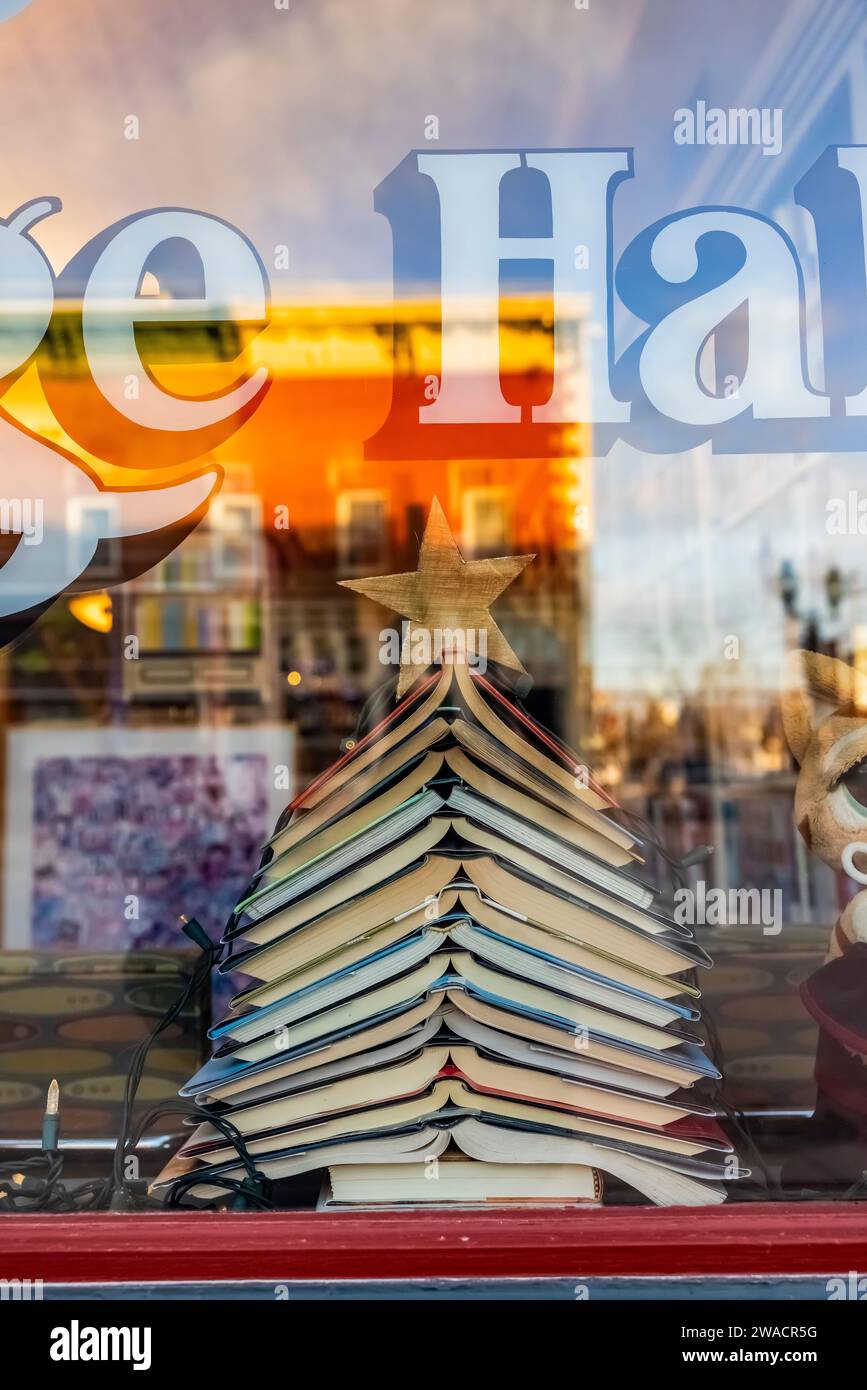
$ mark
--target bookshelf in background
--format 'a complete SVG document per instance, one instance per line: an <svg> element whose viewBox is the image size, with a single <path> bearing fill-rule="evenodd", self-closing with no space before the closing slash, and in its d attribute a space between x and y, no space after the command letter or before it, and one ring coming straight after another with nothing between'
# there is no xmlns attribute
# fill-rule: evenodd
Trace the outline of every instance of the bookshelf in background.
<svg viewBox="0 0 867 1390"><path fill-rule="evenodd" d="M123 689L126 700L139 703L177 702L211 696L227 702L269 706L275 699L273 636L267 596L267 554L262 535L262 500L254 493L227 493L216 498L205 521L179 547L150 572L127 585L123 592L125 632L137 635L139 643L138 659L123 662Z"/></svg>

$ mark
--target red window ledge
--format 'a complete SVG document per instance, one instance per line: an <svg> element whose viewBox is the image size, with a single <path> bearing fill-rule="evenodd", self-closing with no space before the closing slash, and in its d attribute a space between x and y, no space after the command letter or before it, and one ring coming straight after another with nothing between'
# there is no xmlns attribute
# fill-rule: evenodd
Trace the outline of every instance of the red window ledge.
<svg viewBox="0 0 867 1390"><path fill-rule="evenodd" d="M340 1213L291 1212L267 1214L156 1213L119 1215L10 1215L0 1218L0 1274L5 1278L40 1278L47 1282L135 1282L232 1280L561 1277L819 1274L867 1268L867 1203L748 1204L712 1209L613 1208L590 1211L489 1210Z"/></svg>

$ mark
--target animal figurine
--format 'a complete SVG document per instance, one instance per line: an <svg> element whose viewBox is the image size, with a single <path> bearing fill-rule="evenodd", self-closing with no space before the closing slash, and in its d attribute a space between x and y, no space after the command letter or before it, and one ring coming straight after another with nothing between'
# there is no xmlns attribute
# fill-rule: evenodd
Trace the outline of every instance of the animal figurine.
<svg viewBox="0 0 867 1390"><path fill-rule="evenodd" d="M824 1178L857 1181L867 1168L867 887L867 835L867 675L836 658L801 650L790 656L782 700L783 722L788 743L799 768L795 794L795 823L808 848L833 869L844 872L858 887L833 926L824 964L801 985L801 998L820 1028L816 1062L817 1101L810 1134L821 1152L811 1172Z"/></svg>

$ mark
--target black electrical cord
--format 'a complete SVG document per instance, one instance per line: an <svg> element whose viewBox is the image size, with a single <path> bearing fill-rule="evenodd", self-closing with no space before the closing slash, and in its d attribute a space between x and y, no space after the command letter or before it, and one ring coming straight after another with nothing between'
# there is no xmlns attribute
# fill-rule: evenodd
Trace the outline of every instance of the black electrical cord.
<svg viewBox="0 0 867 1390"><path fill-rule="evenodd" d="M174 1207L180 1205L180 1199L189 1188L205 1181L210 1185L224 1186L238 1197L249 1201L260 1210L274 1209L270 1196L271 1184L258 1170L242 1136L234 1123L226 1116L197 1105L178 1101L156 1106L142 1118L128 1139L128 1147L134 1152L146 1131L157 1119L170 1114L181 1114L200 1123L208 1123L220 1133L234 1148L245 1171L245 1178L240 1182L228 1179L219 1183L197 1171L184 1175L173 1184L165 1204ZM162 1201L154 1200L152 1206L163 1206Z"/></svg>
<svg viewBox="0 0 867 1390"><path fill-rule="evenodd" d="M124 1171L129 1148L129 1137L132 1119L132 1110L149 1050L156 1038L178 1018L189 1002L199 997L209 983L213 967L219 961L223 948L221 943L213 943L196 919L181 918L182 930L200 949L202 954L186 985L178 997L136 1049L127 1074L124 1092L122 1115L112 1163L112 1172L108 1194L109 1209L124 1209L129 1203L130 1197L137 1195Z"/></svg>
<svg viewBox="0 0 867 1390"><path fill-rule="evenodd" d="M8 1162L0 1165L0 1210L15 1211L70 1210L75 1208L67 1204L72 1200L60 1183L63 1165L62 1155L55 1151L43 1151L25 1160Z"/></svg>
<svg viewBox="0 0 867 1390"><path fill-rule="evenodd" d="M69 1187L62 1183L63 1152L48 1148L28 1159L0 1164L0 1211L45 1211L66 1212L105 1209L116 1210L163 1205L148 1198L148 1183L126 1176L127 1159L134 1155L147 1128L162 1114L181 1113L215 1127L236 1150L246 1173L242 1183L219 1183L234 1193L238 1205L252 1205L262 1210L270 1207L270 1183L259 1173L236 1126L225 1117L192 1104L174 1102L153 1108L132 1128L133 1107L150 1046L210 982L211 971L222 953L223 945L212 943L198 921L182 919L184 932L203 952L181 993L136 1049L126 1077L122 1114L109 1177Z"/></svg>

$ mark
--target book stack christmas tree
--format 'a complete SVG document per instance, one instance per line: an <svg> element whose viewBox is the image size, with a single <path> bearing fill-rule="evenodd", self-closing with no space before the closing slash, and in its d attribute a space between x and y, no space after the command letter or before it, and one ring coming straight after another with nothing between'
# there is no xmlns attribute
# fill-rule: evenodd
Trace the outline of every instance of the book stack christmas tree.
<svg viewBox="0 0 867 1390"><path fill-rule="evenodd" d="M719 1203L737 1167L711 1109L694 1102L694 1083L719 1076L696 1032L698 991L685 976L711 961L641 876L641 843L619 823L615 806L565 748L516 704L505 673L523 669L489 613L489 605L529 560L528 556L464 562L435 501L415 572L347 584L407 617L397 703L390 713L309 786L284 814L226 931L224 971L239 971L251 981L212 1032L217 1051L184 1090L208 1112L161 1178L200 1199L226 1195L218 1180L245 1177L238 1153L212 1118L223 1115L235 1126L259 1172L273 1180L328 1167L335 1201L351 1203L522 1200L595 1201L608 1174L660 1205ZM412 656L439 637L438 663L420 672ZM480 671L482 647L492 665Z"/></svg>

